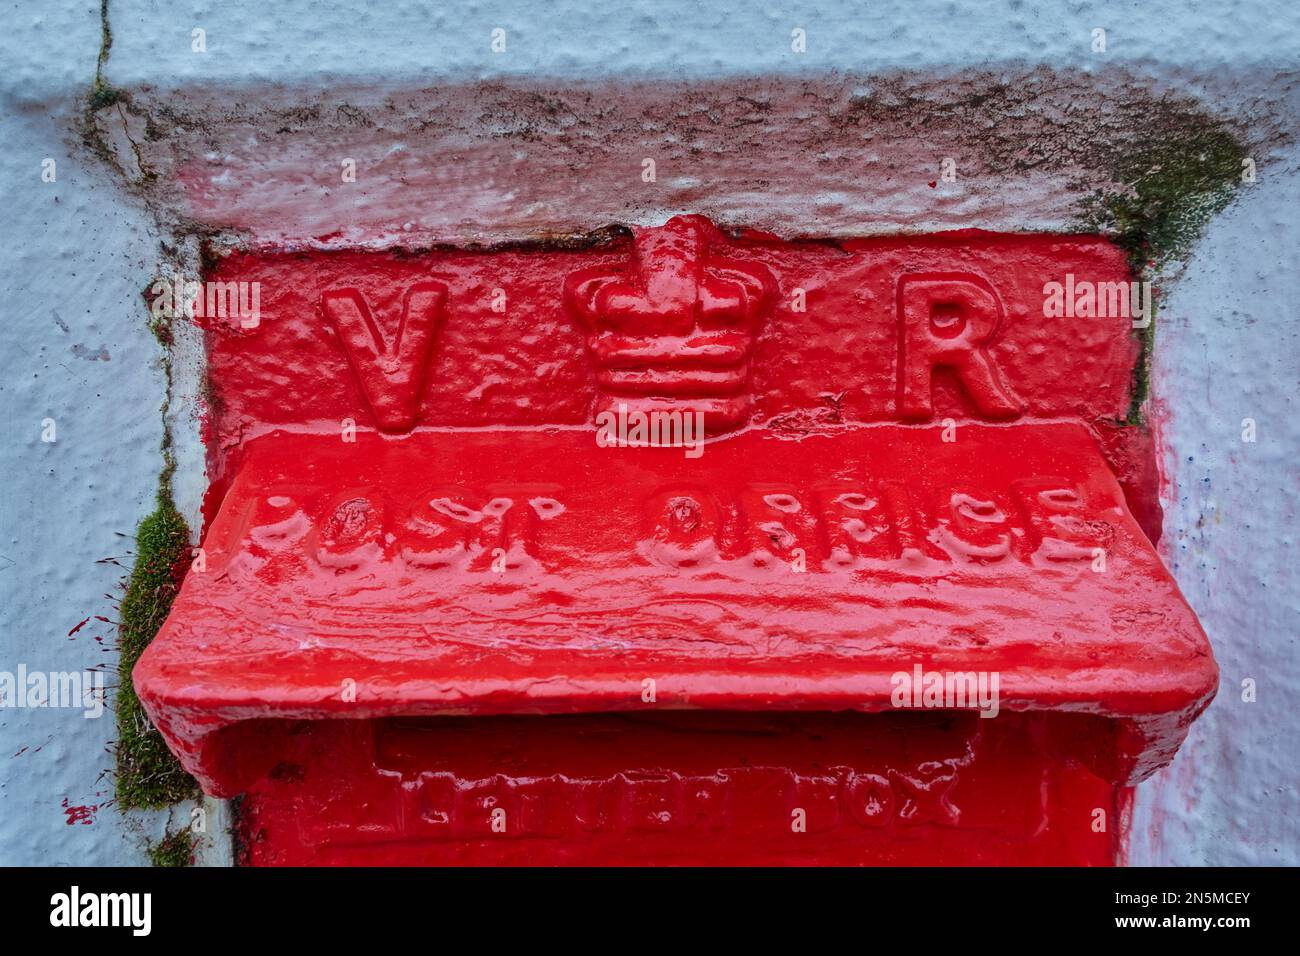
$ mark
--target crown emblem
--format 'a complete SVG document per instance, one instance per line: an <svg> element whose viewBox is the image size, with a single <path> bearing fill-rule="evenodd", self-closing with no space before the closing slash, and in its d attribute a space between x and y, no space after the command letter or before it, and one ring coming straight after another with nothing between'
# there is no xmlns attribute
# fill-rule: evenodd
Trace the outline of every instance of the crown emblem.
<svg viewBox="0 0 1300 956"><path fill-rule="evenodd" d="M632 261L623 269L595 268L578 271L566 278L564 302L586 330L589 355L595 369L599 396L594 414L622 406L639 411L701 411L706 432L715 434L741 427L748 422L751 401L749 389L751 346L777 290L772 272L760 264L711 255L711 246L723 243L724 236L703 217L675 217L662 227L636 229Z"/></svg>

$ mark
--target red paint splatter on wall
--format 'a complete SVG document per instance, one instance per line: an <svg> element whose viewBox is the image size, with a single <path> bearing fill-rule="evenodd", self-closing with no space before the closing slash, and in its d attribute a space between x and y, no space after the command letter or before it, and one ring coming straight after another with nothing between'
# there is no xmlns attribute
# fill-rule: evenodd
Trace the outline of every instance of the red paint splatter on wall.
<svg viewBox="0 0 1300 956"><path fill-rule="evenodd" d="M94 824L95 814L99 810L99 805L70 805L66 796L61 803L67 818L66 823L71 826L75 824L90 825Z"/></svg>

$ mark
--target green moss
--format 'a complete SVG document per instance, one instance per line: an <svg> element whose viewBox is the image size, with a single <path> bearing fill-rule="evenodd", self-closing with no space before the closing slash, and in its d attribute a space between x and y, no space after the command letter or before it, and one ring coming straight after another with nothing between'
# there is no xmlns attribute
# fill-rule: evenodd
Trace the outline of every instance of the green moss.
<svg viewBox="0 0 1300 956"><path fill-rule="evenodd" d="M161 477L155 510L141 521L136 534L136 560L121 607L121 624L119 634L119 683L115 707L118 725L118 740L116 748L116 798L121 809L159 809L195 795L196 783L181 767L145 713L133 686L132 669L167 617L189 555L189 533L186 523L171 501L170 480L174 464L169 461Z"/></svg>
<svg viewBox="0 0 1300 956"><path fill-rule="evenodd" d="M101 46L97 59L95 81L93 96L97 96L104 92L113 92L104 81L103 72L112 46L112 34L109 16L109 0L101 0L100 8L101 26ZM116 95L103 105L108 105L116 100Z"/></svg>
<svg viewBox="0 0 1300 956"><path fill-rule="evenodd" d="M1125 188L1092 196L1085 204L1085 221L1090 228L1110 233L1128 254L1136 272L1157 271L1167 263L1185 256L1211 219L1230 203L1240 182L1247 149L1228 130L1207 120L1205 126L1184 131L1181 137L1143 139L1125 148L1116 158L1112 177Z"/></svg>
<svg viewBox="0 0 1300 956"><path fill-rule="evenodd" d="M156 867L184 867L191 866L194 860L195 838L192 832L186 828L168 833L159 842L152 842L148 845L147 852L152 865Z"/></svg>
<svg viewBox="0 0 1300 956"><path fill-rule="evenodd" d="M97 82L88 96L88 104L92 112L114 105L121 99L123 94L115 88L106 85L102 85Z"/></svg>
<svg viewBox="0 0 1300 956"><path fill-rule="evenodd" d="M1185 258L1212 218L1230 205L1241 182L1243 163L1249 153L1245 145L1223 125L1206 117L1179 116L1177 123L1155 124L1150 135L1136 140L1115 153L1110 176L1122 188L1095 194L1083 202L1083 225L1087 230L1110 234L1127 255L1133 276L1151 282L1171 263ZM1156 327L1156 302L1152 303L1152 322L1136 332L1142 349L1134 367L1132 397L1125 423L1133 425L1143 423L1142 407L1150 392L1149 372Z"/></svg>
<svg viewBox="0 0 1300 956"><path fill-rule="evenodd" d="M89 109L93 112L116 103L122 98L121 92L107 83L104 77L104 68L108 58L112 43L112 34L109 19L109 0L101 0L100 14L101 18L101 45L97 59L94 83L88 98Z"/></svg>
<svg viewBox="0 0 1300 956"><path fill-rule="evenodd" d="M108 0L101 0L100 14L101 18L101 45L98 55L92 86L86 96L81 119L81 138L86 147L110 168L121 174L122 170L96 122L95 115L99 111L130 100L125 93L110 85L104 77L104 70L112 43L112 37L108 12Z"/></svg>
<svg viewBox="0 0 1300 956"><path fill-rule="evenodd" d="M1124 423L1128 425L1141 425L1145 423L1142 408L1150 392L1150 373L1154 344L1154 336L1158 309L1154 299L1151 303L1151 318L1147 326L1134 332L1140 342L1140 351L1133 368L1130 395L1130 404Z"/></svg>

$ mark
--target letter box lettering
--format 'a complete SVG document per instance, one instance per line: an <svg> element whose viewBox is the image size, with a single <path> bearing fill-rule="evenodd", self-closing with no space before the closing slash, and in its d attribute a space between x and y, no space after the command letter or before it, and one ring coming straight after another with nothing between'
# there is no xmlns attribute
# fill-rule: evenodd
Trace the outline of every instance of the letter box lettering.
<svg viewBox="0 0 1300 956"><path fill-rule="evenodd" d="M975 275L924 274L902 277L899 286L899 309L901 320L901 343L899 393L899 412L906 419L928 419L933 413L931 398L933 372L940 367L953 373L980 413L989 418L1013 418L1023 411L1018 399L1003 382L999 368L986 350L1003 320L1003 308L996 292L986 281Z"/></svg>
<svg viewBox="0 0 1300 956"><path fill-rule="evenodd" d="M403 296L399 316L388 332L383 332L361 292L354 288L331 289L321 296L321 307L337 332L355 376L382 430L393 432L409 429L413 423L415 406L419 398L429 351L438 327L446 297L446 289L441 284L424 282L411 286Z"/></svg>

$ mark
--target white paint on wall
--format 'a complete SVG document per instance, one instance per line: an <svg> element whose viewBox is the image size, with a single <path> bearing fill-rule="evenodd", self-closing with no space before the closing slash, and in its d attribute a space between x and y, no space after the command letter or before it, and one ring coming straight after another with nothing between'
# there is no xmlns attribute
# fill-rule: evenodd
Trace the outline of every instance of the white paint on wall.
<svg viewBox="0 0 1300 956"><path fill-rule="evenodd" d="M205 84L359 80L474 80L498 77L626 78L643 77L699 79L840 70L945 69L968 64L1026 62L1101 70L1113 65L1176 64L1210 76L1221 67L1293 61L1296 37L1293 10L1272 2L1189 3L1184 0L1127 0L1089 3L1066 0L875 0L807 0L785 5L756 0L629 0L614 4L584 0L453 2L390 0L384 4L280 2L271 11L262 0L228 0L222 3L161 4L153 0L114 0L114 78L124 85L188 86ZM807 32L806 54L792 51L791 31L798 26ZM493 53L490 33L497 27L507 30L506 52ZM191 29L205 29L207 54L192 53ZM1106 53L1093 53L1093 30L1106 29Z"/></svg>
<svg viewBox="0 0 1300 956"><path fill-rule="evenodd" d="M1260 180L1208 230L1158 315L1153 386L1163 408L1164 467L1172 483L1165 507L1163 550L1168 563L1210 637L1221 669L1221 691L1194 726L1175 763L1139 789L1129 860L1136 864L1295 865L1300 862L1300 740L1296 705L1300 695L1300 578L1294 558L1300 532L1300 272L1295 261L1300 242L1300 153L1293 151L1260 163ZM1256 702L1243 701L1243 680L1257 684ZM1250 419L1257 439L1247 442Z"/></svg>
<svg viewBox="0 0 1300 956"><path fill-rule="evenodd" d="M157 239L146 217L124 205L112 182L64 141L75 105L66 97L9 112L0 124L1 207L5 209L5 266L0 282L5 321L0 322L0 384L6 435L0 447L0 585L3 629L0 633L0 670L72 671L102 667L110 689L116 684L116 627L119 584L131 566L136 522L151 509L161 461L163 377L158 362L162 352L146 327L140 297L142 272L156 255ZM113 714L87 720L77 710L4 708L0 710L0 864L143 864L143 838L157 838L155 821L140 817L127 826L112 806ZM56 183L42 183L39 163L44 156L56 159ZM42 419L56 422L56 443L42 442Z"/></svg>

